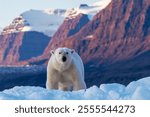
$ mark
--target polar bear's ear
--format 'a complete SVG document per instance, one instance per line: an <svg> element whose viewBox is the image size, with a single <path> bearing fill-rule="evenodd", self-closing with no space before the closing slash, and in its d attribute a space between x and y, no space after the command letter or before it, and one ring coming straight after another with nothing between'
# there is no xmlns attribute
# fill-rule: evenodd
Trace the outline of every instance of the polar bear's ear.
<svg viewBox="0 0 150 117"><path fill-rule="evenodd" d="M71 51L72 55L75 51L73 48Z"/></svg>
<svg viewBox="0 0 150 117"><path fill-rule="evenodd" d="M53 54L54 54L54 50L51 50L50 53Z"/></svg>

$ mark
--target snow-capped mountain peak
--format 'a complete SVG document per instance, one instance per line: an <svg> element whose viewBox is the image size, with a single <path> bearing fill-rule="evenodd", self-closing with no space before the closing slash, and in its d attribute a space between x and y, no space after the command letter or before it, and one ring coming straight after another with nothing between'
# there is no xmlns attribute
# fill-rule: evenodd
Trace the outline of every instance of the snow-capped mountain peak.
<svg viewBox="0 0 150 117"><path fill-rule="evenodd" d="M51 37L56 32L59 27L63 22L65 18L65 14L66 10L62 9L54 9L56 10L51 9L47 9L45 10L30 10L23 13L21 15L14 19L10 25L5 27L3 30L2 34L12 33L17 32L21 32L34 31L41 32Z"/></svg>
<svg viewBox="0 0 150 117"><path fill-rule="evenodd" d="M54 9L36 10L30 10L23 13L21 15L14 19L12 23L8 26L4 28L2 33L0 34L5 34L17 32L21 32L34 31L41 32L50 37L52 37L63 22L66 18L66 20L74 18L78 15L81 14L87 14L89 17L89 19L92 19L94 15L104 8L109 4L111 0L102 0L98 2L93 4L94 5L81 4L80 7L76 8L68 9Z"/></svg>
<svg viewBox="0 0 150 117"><path fill-rule="evenodd" d="M59 10L61 9L52 10L48 9L50 10L37 11L39 10L31 10L23 13L22 15L24 19L28 22L29 26L25 26L22 30L23 31L28 31L32 30L40 32L42 32L47 35L49 36L53 36L53 34L57 31L58 27L62 24L65 18L65 17L64 13L65 15L66 10Z"/></svg>

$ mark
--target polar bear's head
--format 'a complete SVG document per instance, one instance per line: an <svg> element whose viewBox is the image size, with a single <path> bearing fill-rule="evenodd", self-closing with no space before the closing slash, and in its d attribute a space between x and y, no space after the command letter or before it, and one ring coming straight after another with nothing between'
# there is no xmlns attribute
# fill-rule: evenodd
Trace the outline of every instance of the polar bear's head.
<svg viewBox="0 0 150 117"><path fill-rule="evenodd" d="M74 50L64 47L65 48L59 48L54 51L53 49L51 52L51 54L54 55L56 61L61 65L65 65L69 66L71 64L72 60L72 55L74 52Z"/></svg>

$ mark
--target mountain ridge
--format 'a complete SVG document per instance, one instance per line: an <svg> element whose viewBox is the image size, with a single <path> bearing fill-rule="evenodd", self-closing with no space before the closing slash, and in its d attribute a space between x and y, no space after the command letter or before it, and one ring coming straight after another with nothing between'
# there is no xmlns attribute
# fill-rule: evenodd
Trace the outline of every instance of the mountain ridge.
<svg viewBox="0 0 150 117"><path fill-rule="evenodd" d="M32 9L24 12L22 13L12 21L12 23L5 27L1 33L3 35L13 33L21 32L34 31L41 32L46 35L50 37L52 37L55 33L59 27L65 20L74 18L80 14L86 14L90 17L87 18L91 19L97 12L105 7L110 1L111 0L106 0L107 2L101 3L97 4L97 6L95 5L87 6L89 5L83 7L82 4L78 8L66 9L54 9L36 10Z"/></svg>

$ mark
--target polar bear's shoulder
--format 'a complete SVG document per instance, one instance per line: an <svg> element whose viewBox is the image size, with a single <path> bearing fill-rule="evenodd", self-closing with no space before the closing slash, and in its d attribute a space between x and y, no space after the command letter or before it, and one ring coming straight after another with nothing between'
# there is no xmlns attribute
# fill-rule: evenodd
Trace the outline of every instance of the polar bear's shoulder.
<svg viewBox="0 0 150 117"><path fill-rule="evenodd" d="M81 71L81 73L84 78L84 66L82 60L79 55L75 52L72 54L72 58L75 66L76 66L79 71L80 73Z"/></svg>
<svg viewBox="0 0 150 117"><path fill-rule="evenodd" d="M74 60L77 65L82 64L83 64L83 63L79 55L75 52L72 54L73 61Z"/></svg>

